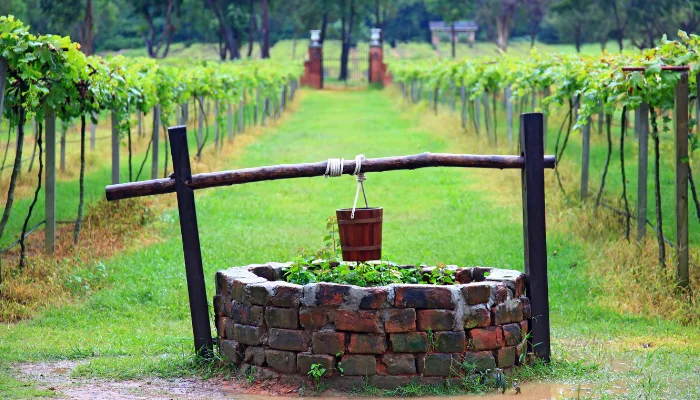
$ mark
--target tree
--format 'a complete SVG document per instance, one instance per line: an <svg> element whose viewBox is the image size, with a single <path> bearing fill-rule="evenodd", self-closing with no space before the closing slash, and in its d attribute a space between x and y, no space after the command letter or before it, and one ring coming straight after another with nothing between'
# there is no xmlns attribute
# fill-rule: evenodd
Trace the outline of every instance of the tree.
<svg viewBox="0 0 700 400"><path fill-rule="evenodd" d="M349 0L349 9L346 5L348 0L340 0L341 30L342 45L341 50L341 63L340 67L339 80L347 80L348 76L348 68L349 54L355 22L356 4L355 5L356 0Z"/></svg>
<svg viewBox="0 0 700 400"><path fill-rule="evenodd" d="M518 6L525 0L478 0L479 7L477 13L481 21L489 26L495 26L495 41L501 51L506 52L516 13L518 10Z"/></svg>
<svg viewBox="0 0 700 400"><path fill-rule="evenodd" d="M546 0L525 0L525 4L526 10L528 17L528 28L531 39L531 47L534 47L538 29L547 12L547 7Z"/></svg>
<svg viewBox="0 0 700 400"><path fill-rule="evenodd" d="M629 22L629 17L627 12L631 7L630 0L599 0L599 6L608 13L607 15L612 15L615 27L614 31L616 40L620 51L622 51L624 47L624 40Z"/></svg>
<svg viewBox="0 0 700 400"><path fill-rule="evenodd" d="M165 58L168 54L175 30L176 30L173 20L176 7L180 5L181 0L129 0L134 10L142 17L146 24L146 28L141 30L146 49L149 57L156 58Z"/></svg>
<svg viewBox="0 0 700 400"><path fill-rule="evenodd" d="M206 0L208 5L214 13L219 24L219 33L224 45L222 49L223 50L221 58L226 59L227 52L230 60L240 58L239 44L236 33L229 14L230 9L233 5L231 0Z"/></svg>
<svg viewBox="0 0 700 400"><path fill-rule="evenodd" d="M436 14L442 17L444 22L450 24L451 28L450 40L451 44L451 52L452 58L456 58L456 40L455 23L471 14L473 9L471 1L463 0L426 0L426 7L429 12Z"/></svg>
<svg viewBox="0 0 700 400"><path fill-rule="evenodd" d="M261 7L262 20L261 22L262 38L261 49L261 59L270 58L269 28L269 7L268 0L262 0Z"/></svg>
<svg viewBox="0 0 700 400"><path fill-rule="evenodd" d="M561 36L570 40L573 39L577 52L581 52L581 47L585 39L585 32L593 32L595 24L603 18L597 6L597 0L559 0L552 4L550 21L558 30Z"/></svg>

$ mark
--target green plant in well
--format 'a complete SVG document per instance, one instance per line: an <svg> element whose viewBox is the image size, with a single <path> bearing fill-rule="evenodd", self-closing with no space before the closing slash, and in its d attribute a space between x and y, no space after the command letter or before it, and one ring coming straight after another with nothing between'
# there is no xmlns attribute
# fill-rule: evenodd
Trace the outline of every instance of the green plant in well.
<svg viewBox="0 0 700 400"><path fill-rule="evenodd" d="M316 363L317 364L312 364L310 369L307 373L308 376L312 378L317 388L320 387L321 380L325 374L327 370L323 366L322 364Z"/></svg>
<svg viewBox="0 0 700 400"><path fill-rule="evenodd" d="M250 367L246 369L244 373L244 377L247 383L250 385L255 381L255 375L258 369L254 366L250 366Z"/></svg>
<svg viewBox="0 0 700 400"><path fill-rule="evenodd" d="M441 263L436 266L430 273L428 280L429 283L434 284L447 285L455 283L455 271L447 268L445 264Z"/></svg>

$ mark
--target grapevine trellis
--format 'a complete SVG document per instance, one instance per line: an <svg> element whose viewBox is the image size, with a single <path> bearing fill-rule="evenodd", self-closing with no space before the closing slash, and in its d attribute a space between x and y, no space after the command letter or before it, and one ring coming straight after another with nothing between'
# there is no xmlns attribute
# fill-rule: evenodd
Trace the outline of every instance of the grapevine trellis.
<svg viewBox="0 0 700 400"><path fill-rule="evenodd" d="M112 184L120 183L120 148L124 139L128 143L128 181L140 178L133 167L132 130L138 124L138 135L146 135L142 117L149 112L153 119L153 127L144 159L139 168L141 172L150 153L152 179L169 175L167 136L164 129L169 125L187 123L192 111L200 126L196 133L197 157L201 159L204 147L212 141L216 149L223 148L226 137L223 128L227 126L229 142L248 125L265 125L267 117L278 118L295 94L302 69L301 65L282 64L267 60L232 62L156 61L152 59L138 58L86 56L80 50L79 44L71 42L69 38L52 35L34 36L17 18L0 16L0 121L4 117L16 132L16 148L6 203L0 224L1 238L11 213L14 200L14 191L21 171L26 122L32 118L37 122L36 143L39 153L38 184L18 242L22 247L20 266L24 261L24 237L33 230L28 224L43 182L45 189L45 220L36 225L46 224L45 248L48 253L55 253L56 217L56 145L61 146L61 161L65 160L65 134L56 137L56 118L66 122L80 120L80 196L73 240L78 241L84 205L85 149L87 122L92 121L90 144L94 149L94 127L101 112L111 116ZM214 116L214 138L210 138L207 118L212 108ZM159 149L161 137L165 138L165 160L160 168ZM45 170L45 182L41 181Z"/></svg>
<svg viewBox="0 0 700 400"><path fill-rule="evenodd" d="M679 32L679 41L663 39L660 46L637 54L591 56L567 55L544 55L534 51L526 59L504 55L494 59L473 60L409 61L397 60L390 65L394 81L399 83L404 97L412 102L427 101L437 113L441 101L454 112L461 101L461 127L480 133L485 131L488 142L498 145L497 124L497 106L500 101L506 113L508 145L518 142L513 136L513 113L539 109L545 114L545 123L555 109L562 107L567 111L557 136L554 148L557 160L561 160L572 132L580 130L582 139L580 199L584 202L589 195L590 133L593 117L597 115L598 133L606 132L607 155L601 184L595 196L595 208L607 207L625 217L625 236L630 239L631 219L637 219L637 240L644 240L647 225L651 225L647 218L647 140L650 135L653 142L656 222L655 230L659 248L659 263L664 266L666 242L674 248L678 285L689 287L688 218L688 184L700 219L700 206L690 164L693 152L700 147L697 135L689 131L697 124L689 115L689 104L693 101L699 111L700 36ZM661 208L659 132L668 130L669 115L672 111L675 125L676 242L669 241L664 235ZM620 161L623 183L622 199L625 210L616 210L601 199L612 154L612 121L615 110L621 111ZM636 215L630 210L624 164L624 149L629 110L635 112L635 133L639 140L638 207ZM564 191L559 174L556 169L557 182ZM689 87L698 88L697 92L689 91Z"/></svg>

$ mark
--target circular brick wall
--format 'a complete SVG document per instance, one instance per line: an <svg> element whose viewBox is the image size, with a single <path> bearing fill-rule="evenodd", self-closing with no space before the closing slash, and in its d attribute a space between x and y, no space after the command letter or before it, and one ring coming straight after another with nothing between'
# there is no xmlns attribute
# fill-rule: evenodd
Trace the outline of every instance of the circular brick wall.
<svg viewBox="0 0 700 400"><path fill-rule="evenodd" d="M471 363L478 371L499 368L507 370L518 363L530 316L530 302L524 295L525 276L517 271L477 267L456 269L457 285L398 284L371 288L325 283L314 283L301 286L283 281L283 270L290 263L269 263L228 269L217 272L214 306L221 353L227 361L245 368L250 365L267 377L290 375L305 376L312 364L321 364L328 370L324 377L332 379L335 387L344 388L363 385L366 379L379 388L391 388L407 384L416 377L425 383L442 383L446 377L459 377L462 362Z"/></svg>

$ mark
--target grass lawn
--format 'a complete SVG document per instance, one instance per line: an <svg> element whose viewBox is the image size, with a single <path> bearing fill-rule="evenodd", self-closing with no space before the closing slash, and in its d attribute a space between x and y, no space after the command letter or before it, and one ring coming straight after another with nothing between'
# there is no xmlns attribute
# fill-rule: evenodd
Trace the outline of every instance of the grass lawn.
<svg viewBox="0 0 700 400"><path fill-rule="evenodd" d="M155 376L174 377L198 373L189 354L192 344L182 251L176 210L171 209L158 216L154 227L162 241L105 259L107 288L74 305L49 310L34 319L0 327L0 382L12 396L22 397L17 390L30 390L29 397L45 394L38 389L26 388L11 377L10 368L17 363L70 359L84 361L72 373L77 377L120 379ZM554 364L546 377L562 383L585 385L584 394L609 397L695 399L700 397L700 373L695 363L700 353L699 329L661 319L621 311L606 301L620 295L603 291L600 280L612 278L596 276L593 260L599 249L554 222L562 217L550 208L548 240ZM518 171L459 170L443 168L369 175L365 184L370 205L385 207L384 249L396 261L490 266L522 270L523 246ZM325 160L330 157L352 158L361 152L370 157L431 152L476 152L483 148L469 137L436 123L429 114L401 108L399 97L388 91L339 92L335 91L304 92L298 111L277 128L271 129L236 156L225 159L226 167L232 168ZM258 262L291 260L301 248L320 248L326 218L337 208L352 206L356 182L348 177L333 179L304 179L257 183L198 192L197 201L203 258L209 293L213 295L213 276L217 269Z"/></svg>

